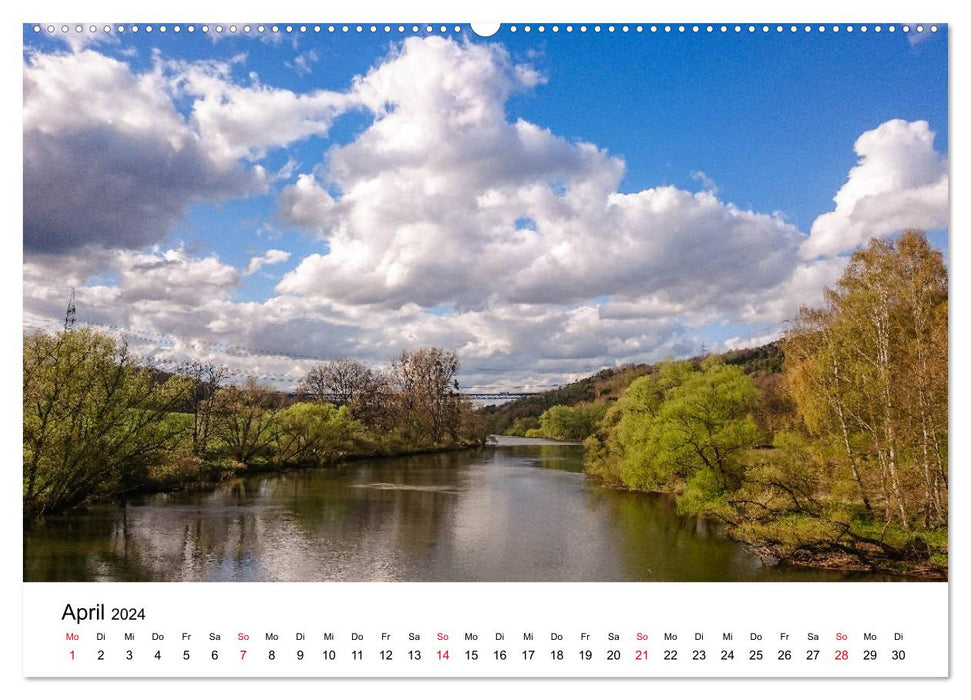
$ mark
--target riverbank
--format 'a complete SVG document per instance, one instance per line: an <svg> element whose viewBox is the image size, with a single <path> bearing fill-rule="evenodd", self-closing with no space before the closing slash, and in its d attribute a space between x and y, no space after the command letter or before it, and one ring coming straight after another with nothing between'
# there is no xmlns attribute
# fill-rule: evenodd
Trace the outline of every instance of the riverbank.
<svg viewBox="0 0 971 700"><path fill-rule="evenodd" d="M881 527L879 523L856 521L847 531L848 542L810 542L794 548L768 545L764 543L752 542L738 534L731 523L725 523L724 535L749 546L764 559L798 567L830 571L879 573L921 580L938 581L947 580L947 534L939 531L906 533ZM589 477L597 480L603 488L641 494L661 495L676 499L684 493L684 488L645 490L631 488L623 484L602 478L585 470ZM537 438L505 435L500 437L510 446L518 444L583 444L546 438Z"/></svg>
<svg viewBox="0 0 971 700"><path fill-rule="evenodd" d="M228 461L202 461L198 469L193 472L180 472L164 467L154 473L150 469L145 481L127 491L97 499L90 502L109 502L118 498L144 494L170 493L193 489L209 488L236 478L254 475L336 467L366 460L380 460L422 455L429 455L480 449L487 445L483 442L463 442L446 445L434 445L393 450L381 450L371 449L344 454L325 461L313 463L303 463L260 461L247 464Z"/></svg>
<svg viewBox="0 0 971 700"><path fill-rule="evenodd" d="M797 567L829 571L878 573L920 580L938 581L947 580L947 533L933 532L904 533L884 528L873 522L856 522L847 534L851 537L865 538L846 543L808 543L789 551L759 543L753 543L738 535L730 523L725 523L724 535L750 547L763 559ZM598 481L602 488L638 494L661 495L675 499L683 494L683 489L655 490L650 491L630 488L622 484L604 479L587 471L587 476ZM545 445L579 445L583 443L551 439L504 435L499 437L506 446L547 444Z"/></svg>
<svg viewBox="0 0 971 700"><path fill-rule="evenodd" d="M775 545L751 541L737 532L737 525L719 519L724 525L723 535L747 546L765 560L796 567L829 571L883 574L917 580L948 581L947 531L924 531L907 533L881 526L874 522L855 522L846 533L846 541L804 543L794 548L781 542ZM588 477L597 481L602 488L629 493L668 497L675 501L684 490L646 490L634 489L586 472Z"/></svg>
<svg viewBox="0 0 971 700"><path fill-rule="evenodd" d="M802 551L785 559L785 563L795 566L834 571L879 573L927 581L948 581L948 567L934 564L928 559L919 559L914 561L894 560L881 556L879 548L873 547L869 552L870 559L861 560L860 555L830 549L814 551Z"/></svg>

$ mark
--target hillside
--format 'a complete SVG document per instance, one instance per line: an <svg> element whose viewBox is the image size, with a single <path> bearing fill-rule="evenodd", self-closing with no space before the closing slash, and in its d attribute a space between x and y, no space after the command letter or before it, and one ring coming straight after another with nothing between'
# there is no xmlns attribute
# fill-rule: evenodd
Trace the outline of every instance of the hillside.
<svg viewBox="0 0 971 700"><path fill-rule="evenodd" d="M630 383L639 377L654 371L655 365L647 364L627 365L610 368L605 368L594 374L558 388L498 405L485 407L480 411L489 417L491 426L490 431L497 434L505 434L512 428L516 434L522 434L528 429L537 427L540 414L556 405L575 406L579 404L596 404L616 401ZM726 364L741 366L746 374L757 378L781 373L783 356L779 340L756 348L729 351L718 355ZM708 356L697 356L689 359L698 365Z"/></svg>

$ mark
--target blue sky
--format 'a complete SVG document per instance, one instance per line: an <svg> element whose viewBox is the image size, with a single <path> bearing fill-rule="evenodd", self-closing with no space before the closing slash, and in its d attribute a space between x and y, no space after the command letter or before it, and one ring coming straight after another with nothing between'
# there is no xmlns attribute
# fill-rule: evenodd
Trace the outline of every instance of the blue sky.
<svg viewBox="0 0 971 700"><path fill-rule="evenodd" d="M162 363L199 352L281 385L297 379L309 361L349 355L381 365L406 348L437 343L460 350L467 385L545 387L609 365L753 344L777 336L800 303L815 303L855 248L872 236L891 236L903 226L927 227L936 246L947 246L947 32L856 31L746 31L619 31L508 31L483 40L468 31L426 34L313 32L258 37L161 32L156 30L67 43L25 27L25 319L36 326L61 316L67 287L76 286L81 320L143 331L143 353ZM148 345L149 332L173 339L162 352ZM217 354L227 344L250 349L246 355Z"/></svg>
<svg viewBox="0 0 971 700"><path fill-rule="evenodd" d="M947 71L946 32L913 46L899 33L803 33L794 33L722 33L627 35L544 36L550 83L515 101L516 112L553 128L556 132L591 140L625 156L630 170L623 186L634 190L664 182L687 188L697 187L689 172L701 170L714 180L728 200L763 211L782 209L801 227L808 227L819 212L829 208L834 190L856 160L850 146L862 132L892 118L928 120L937 132L937 148L947 150ZM535 38L519 34L507 44L524 53Z"/></svg>

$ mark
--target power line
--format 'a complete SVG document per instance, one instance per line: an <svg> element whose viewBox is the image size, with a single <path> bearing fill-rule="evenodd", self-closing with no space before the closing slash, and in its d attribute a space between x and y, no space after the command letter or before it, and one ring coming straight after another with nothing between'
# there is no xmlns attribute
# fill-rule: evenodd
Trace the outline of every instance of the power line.
<svg viewBox="0 0 971 700"><path fill-rule="evenodd" d="M74 316L69 327L66 316L64 328L93 328L115 335L124 341L135 340L154 345L153 350L141 358L152 367L169 371L177 370L194 357L174 346L179 343L193 349L205 348L214 353L239 358L258 358L325 363L336 359L293 353L285 353L220 342L215 342L168 333L129 328L124 326L83 321L77 323L74 305L74 290L67 310L74 310ZM304 378L304 373L287 372L270 374L231 367L226 367L227 374L233 377L270 382L295 384ZM516 398L537 393L495 386L471 388L462 394L473 398ZM31 321L24 319L22 327L30 331L53 331L58 329L53 321ZM182 358L160 357L158 353L167 350L184 354ZM162 347L167 343L170 347Z"/></svg>
<svg viewBox="0 0 971 700"><path fill-rule="evenodd" d="M201 347L219 353L244 357L261 357L320 362L333 361L334 357L323 357L292 352L286 352L265 348L253 348L222 341L210 341L169 333L163 333L142 329L134 329L124 326L85 321L71 324L76 327L99 329L121 336L159 345L167 343L173 346L178 343L196 348ZM23 326L38 330L54 330L54 325L46 326L40 323L25 321Z"/></svg>

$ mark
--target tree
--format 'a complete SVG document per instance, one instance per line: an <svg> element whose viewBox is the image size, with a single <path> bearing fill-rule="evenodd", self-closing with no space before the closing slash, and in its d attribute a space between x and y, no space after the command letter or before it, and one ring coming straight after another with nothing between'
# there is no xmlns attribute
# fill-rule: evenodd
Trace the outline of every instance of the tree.
<svg viewBox="0 0 971 700"><path fill-rule="evenodd" d="M191 400L193 411L193 453L202 457L207 451L211 434L212 414L217 392L228 376L228 369L224 366L210 362L192 361L180 368L179 373L189 378L192 382Z"/></svg>
<svg viewBox="0 0 971 700"><path fill-rule="evenodd" d="M25 521L80 505L94 496L119 492L135 485L148 467L179 439L181 431L176 422L164 420L167 414L187 399L192 385L182 376L159 381L148 369L137 367L126 346L99 332L70 329L53 334L41 333L23 335L23 512Z"/></svg>
<svg viewBox="0 0 971 700"><path fill-rule="evenodd" d="M441 443L447 438L458 439L462 411L465 404L459 395L456 377L460 364L456 353L438 348L422 348L413 352L402 352L392 365L389 382L395 394L395 415L398 428L416 443Z"/></svg>
<svg viewBox="0 0 971 700"><path fill-rule="evenodd" d="M589 458L594 462L593 471L614 476L631 489L682 492L679 504L684 510L701 511L705 503L738 486L742 477L741 451L754 445L758 437L758 429L751 415L758 405L758 395L752 382L740 368L723 364L711 357L698 369L688 362L667 362L659 365L657 372L633 381L614 409L606 416L607 429L586 443Z"/></svg>
<svg viewBox="0 0 971 700"><path fill-rule="evenodd" d="M740 480L738 453L756 443L758 436L757 427L751 415L758 403L758 396L753 383L740 368L725 365L710 358L702 366L702 370L689 373L680 384L667 391L657 416L657 443L660 449L657 458L660 463L667 464L672 471L689 479L700 471L708 472L724 491L734 488Z"/></svg>
<svg viewBox="0 0 971 700"><path fill-rule="evenodd" d="M835 463L844 465L850 472L865 510L870 515L873 511L871 502L874 483L862 462L862 456L858 450L860 439L852 423L853 417L863 415L870 398L851 387L846 350L839 342L838 327L834 322L831 310L803 308L786 337L786 381L806 427L819 443L828 445L830 457Z"/></svg>
<svg viewBox="0 0 971 700"><path fill-rule="evenodd" d="M297 403L286 408L276 416L277 430L274 448L276 460L281 463L308 466L321 466L345 455L351 451L361 435L363 428L352 416L347 406L336 407L327 403Z"/></svg>
<svg viewBox="0 0 971 700"><path fill-rule="evenodd" d="M355 417L370 425L374 424L380 418L382 411L382 394L385 390L383 378L380 373L358 361L345 358L316 365L307 374L297 387L297 392L315 401L323 403L331 403L336 406L349 406Z"/></svg>
<svg viewBox="0 0 971 700"><path fill-rule="evenodd" d="M607 404L577 405L576 406L556 405L548 409L541 414L538 427L527 432L529 437L542 437L561 440L582 440L593 434L607 410Z"/></svg>
<svg viewBox="0 0 971 700"><path fill-rule="evenodd" d="M226 455L243 464L250 464L259 459L267 459L277 438L278 427L275 417L280 408L280 396L267 387L260 385L250 378L244 386L231 385L218 392L213 413L213 435L220 440Z"/></svg>
<svg viewBox="0 0 971 700"><path fill-rule="evenodd" d="M785 341L787 380L808 432L820 441L836 437L857 483L865 509L873 511L872 501L879 498L886 523L896 521L907 531L917 522L928 528L947 524L947 274L941 254L931 248L922 232L906 231L895 241L871 240L866 248L854 254L836 287L828 291L823 309L804 309Z"/></svg>

